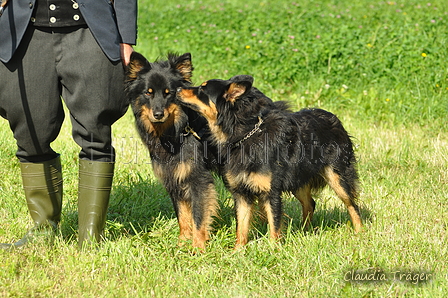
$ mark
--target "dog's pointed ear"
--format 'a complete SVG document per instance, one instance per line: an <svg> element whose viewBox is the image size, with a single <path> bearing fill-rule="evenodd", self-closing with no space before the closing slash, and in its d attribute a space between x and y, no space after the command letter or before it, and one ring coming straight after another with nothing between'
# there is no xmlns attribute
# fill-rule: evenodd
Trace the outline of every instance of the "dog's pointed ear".
<svg viewBox="0 0 448 298"><path fill-rule="evenodd" d="M172 57L175 59L168 59L173 62L172 63L175 68L179 71L183 78L185 80L191 83L192 72L194 68L191 59L191 55L190 53L186 53L182 55L177 57Z"/></svg>
<svg viewBox="0 0 448 298"><path fill-rule="evenodd" d="M247 80L242 79L237 81L238 82L231 82L227 90L224 94L224 98L228 101L232 103L234 103L238 98L242 96L247 92L249 92L252 86L253 80L252 76L251 79Z"/></svg>
<svg viewBox="0 0 448 298"><path fill-rule="evenodd" d="M146 68L151 69L150 64L146 58L141 54L137 52L133 51L135 52L132 52L130 58L130 62L127 67L126 75L127 81L131 81L135 80L138 76L138 74L142 69Z"/></svg>
<svg viewBox="0 0 448 298"><path fill-rule="evenodd" d="M237 75L230 78L230 81L235 82L244 82L246 81L251 83L252 84L253 84L254 78L252 76L248 75Z"/></svg>

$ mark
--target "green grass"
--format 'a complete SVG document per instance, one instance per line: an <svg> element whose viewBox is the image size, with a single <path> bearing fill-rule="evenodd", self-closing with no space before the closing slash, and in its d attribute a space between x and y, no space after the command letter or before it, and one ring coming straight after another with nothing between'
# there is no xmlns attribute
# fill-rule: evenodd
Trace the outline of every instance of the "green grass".
<svg viewBox="0 0 448 298"><path fill-rule="evenodd" d="M235 227L231 197L219 180L217 184L221 207L206 254L191 255L189 247L177 247L178 226L168 195L153 175L148 153L136 134L132 113L128 113L114 125L114 142L118 155L116 172L106 228L107 240L98 250L82 253L77 250L77 147L71 139L70 125L67 121L53 147L61 154L64 170L64 203L60 234L52 245L41 243L13 252L0 252L0 297L333 297L444 297L448 286L447 244L448 210L448 86L446 60L448 56L447 25L448 6L445 1L418 2L350 1L291 1L260 2L254 1L192 1L179 4L174 1L142 1L140 7L138 51L153 60L169 51L192 52L195 84L210 78L228 78L237 74L252 74L257 87L276 100L288 100L294 108L318 106L336 113L354 138L362 187L360 204L367 231L357 236L353 233L346 210L334 194L328 190L316 195L317 208L313 223L316 233L304 233L300 231L301 205L289 195L285 195L285 237L280 245L273 244L266 238L266 228L262 222L254 223L249 244L245 250L234 253ZM14 139L5 120L0 122L0 191L0 243L18 240L31 224L22 190ZM353 270L366 271L380 269L388 273L389 280L375 283L352 283L344 281L344 274ZM389 278L395 271L433 274L431 281L417 285Z"/></svg>

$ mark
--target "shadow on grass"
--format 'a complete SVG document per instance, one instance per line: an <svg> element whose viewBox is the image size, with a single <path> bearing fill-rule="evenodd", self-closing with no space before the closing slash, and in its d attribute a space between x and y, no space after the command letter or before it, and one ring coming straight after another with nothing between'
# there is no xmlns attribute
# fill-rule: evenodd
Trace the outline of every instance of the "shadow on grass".
<svg viewBox="0 0 448 298"><path fill-rule="evenodd" d="M324 231L338 229L347 224L352 225L348 211L343 204L329 208L324 206L319 206L320 200L316 199L316 210L313 216L311 224L313 231ZM303 230L302 221L302 213L300 203L291 200L284 203L284 207L286 215L286 220L289 221L290 228L292 232ZM361 205L360 208L361 218L364 225L372 221L372 216L370 210ZM333 200L339 200L336 196Z"/></svg>
<svg viewBox="0 0 448 298"><path fill-rule="evenodd" d="M105 231L107 238L112 241L125 235L133 236L137 234L146 232L153 227L154 223L163 219L169 220L176 218L170 198L163 186L159 183L155 181L140 181L127 185L123 184L114 186L111 194L106 222ZM61 232L64 239L68 241L77 241L78 227L78 213L76 205L65 208L63 215L61 226Z"/></svg>
<svg viewBox="0 0 448 298"><path fill-rule="evenodd" d="M352 224L347 210L343 205L339 207L323 208L319 207L319 200L316 200L316 211L312 219L311 227L308 231L304 229L302 221L302 209L300 203L295 199L291 199L287 200L283 200L283 232L289 231L293 235L297 233L305 233L309 234L339 229L348 224L352 228ZM257 212L254 218L251 231L252 237L259 238L267 235L268 231L267 221L264 215L259 212ZM372 221L372 217L370 210L364 207L360 207L361 218L364 225Z"/></svg>
<svg viewBox="0 0 448 298"><path fill-rule="evenodd" d="M169 196L164 187L158 181L146 181L142 180L126 185L118 185L114 187L110 200L105 231L108 239L113 241L121 237L129 237L151 233L165 222L175 220L176 216ZM345 206L327 208L319 205L322 200L316 199L317 208L312 220L313 231L322 231L338 229L351 221ZM230 194L224 187L223 182L217 179L217 185L219 208L218 213L213 223L212 227L215 232L222 229L227 230L235 230L235 219L232 199ZM284 213L284 230L289 229L292 233L303 232L302 221L302 212L300 202L294 198L283 199ZM62 235L65 240L76 241L78 225L77 221L78 215L76 208L72 208L64 213L61 229ZM251 230L252 237L259 238L267 234L268 230L266 217L256 207ZM361 207L360 212L364 224L371 221L372 217L370 212L367 208ZM177 229L177 223L173 228ZM179 231L175 231L176 236Z"/></svg>

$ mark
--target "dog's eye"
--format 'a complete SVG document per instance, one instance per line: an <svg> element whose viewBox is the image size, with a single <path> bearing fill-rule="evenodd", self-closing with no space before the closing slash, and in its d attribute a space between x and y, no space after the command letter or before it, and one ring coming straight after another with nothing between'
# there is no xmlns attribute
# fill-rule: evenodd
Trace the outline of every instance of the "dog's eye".
<svg viewBox="0 0 448 298"><path fill-rule="evenodd" d="M153 90L154 89L150 88L145 92L145 95L150 96L153 94Z"/></svg>
<svg viewBox="0 0 448 298"><path fill-rule="evenodd" d="M165 89L164 91L166 96L167 95L171 92L170 91L169 89Z"/></svg>

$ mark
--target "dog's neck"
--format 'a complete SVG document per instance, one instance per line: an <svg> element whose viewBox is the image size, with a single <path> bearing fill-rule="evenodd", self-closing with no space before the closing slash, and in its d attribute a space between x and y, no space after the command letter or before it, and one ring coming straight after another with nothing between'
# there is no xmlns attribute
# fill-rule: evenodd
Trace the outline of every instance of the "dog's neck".
<svg viewBox="0 0 448 298"><path fill-rule="evenodd" d="M252 129L249 133L245 134L247 135L235 143L234 142L233 147L238 147L245 141L257 133L261 133L262 131L260 127L263 123L264 121L260 114L258 117L258 123L255 124L254 129Z"/></svg>
<svg viewBox="0 0 448 298"><path fill-rule="evenodd" d="M235 148L241 145L245 141L250 138L255 134L261 132L261 128L260 128L264 121L261 113L255 117L251 116L243 117L237 113L229 113L225 114L220 114L214 117L207 117L210 129L215 142L218 145L230 145L231 148Z"/></svg>

